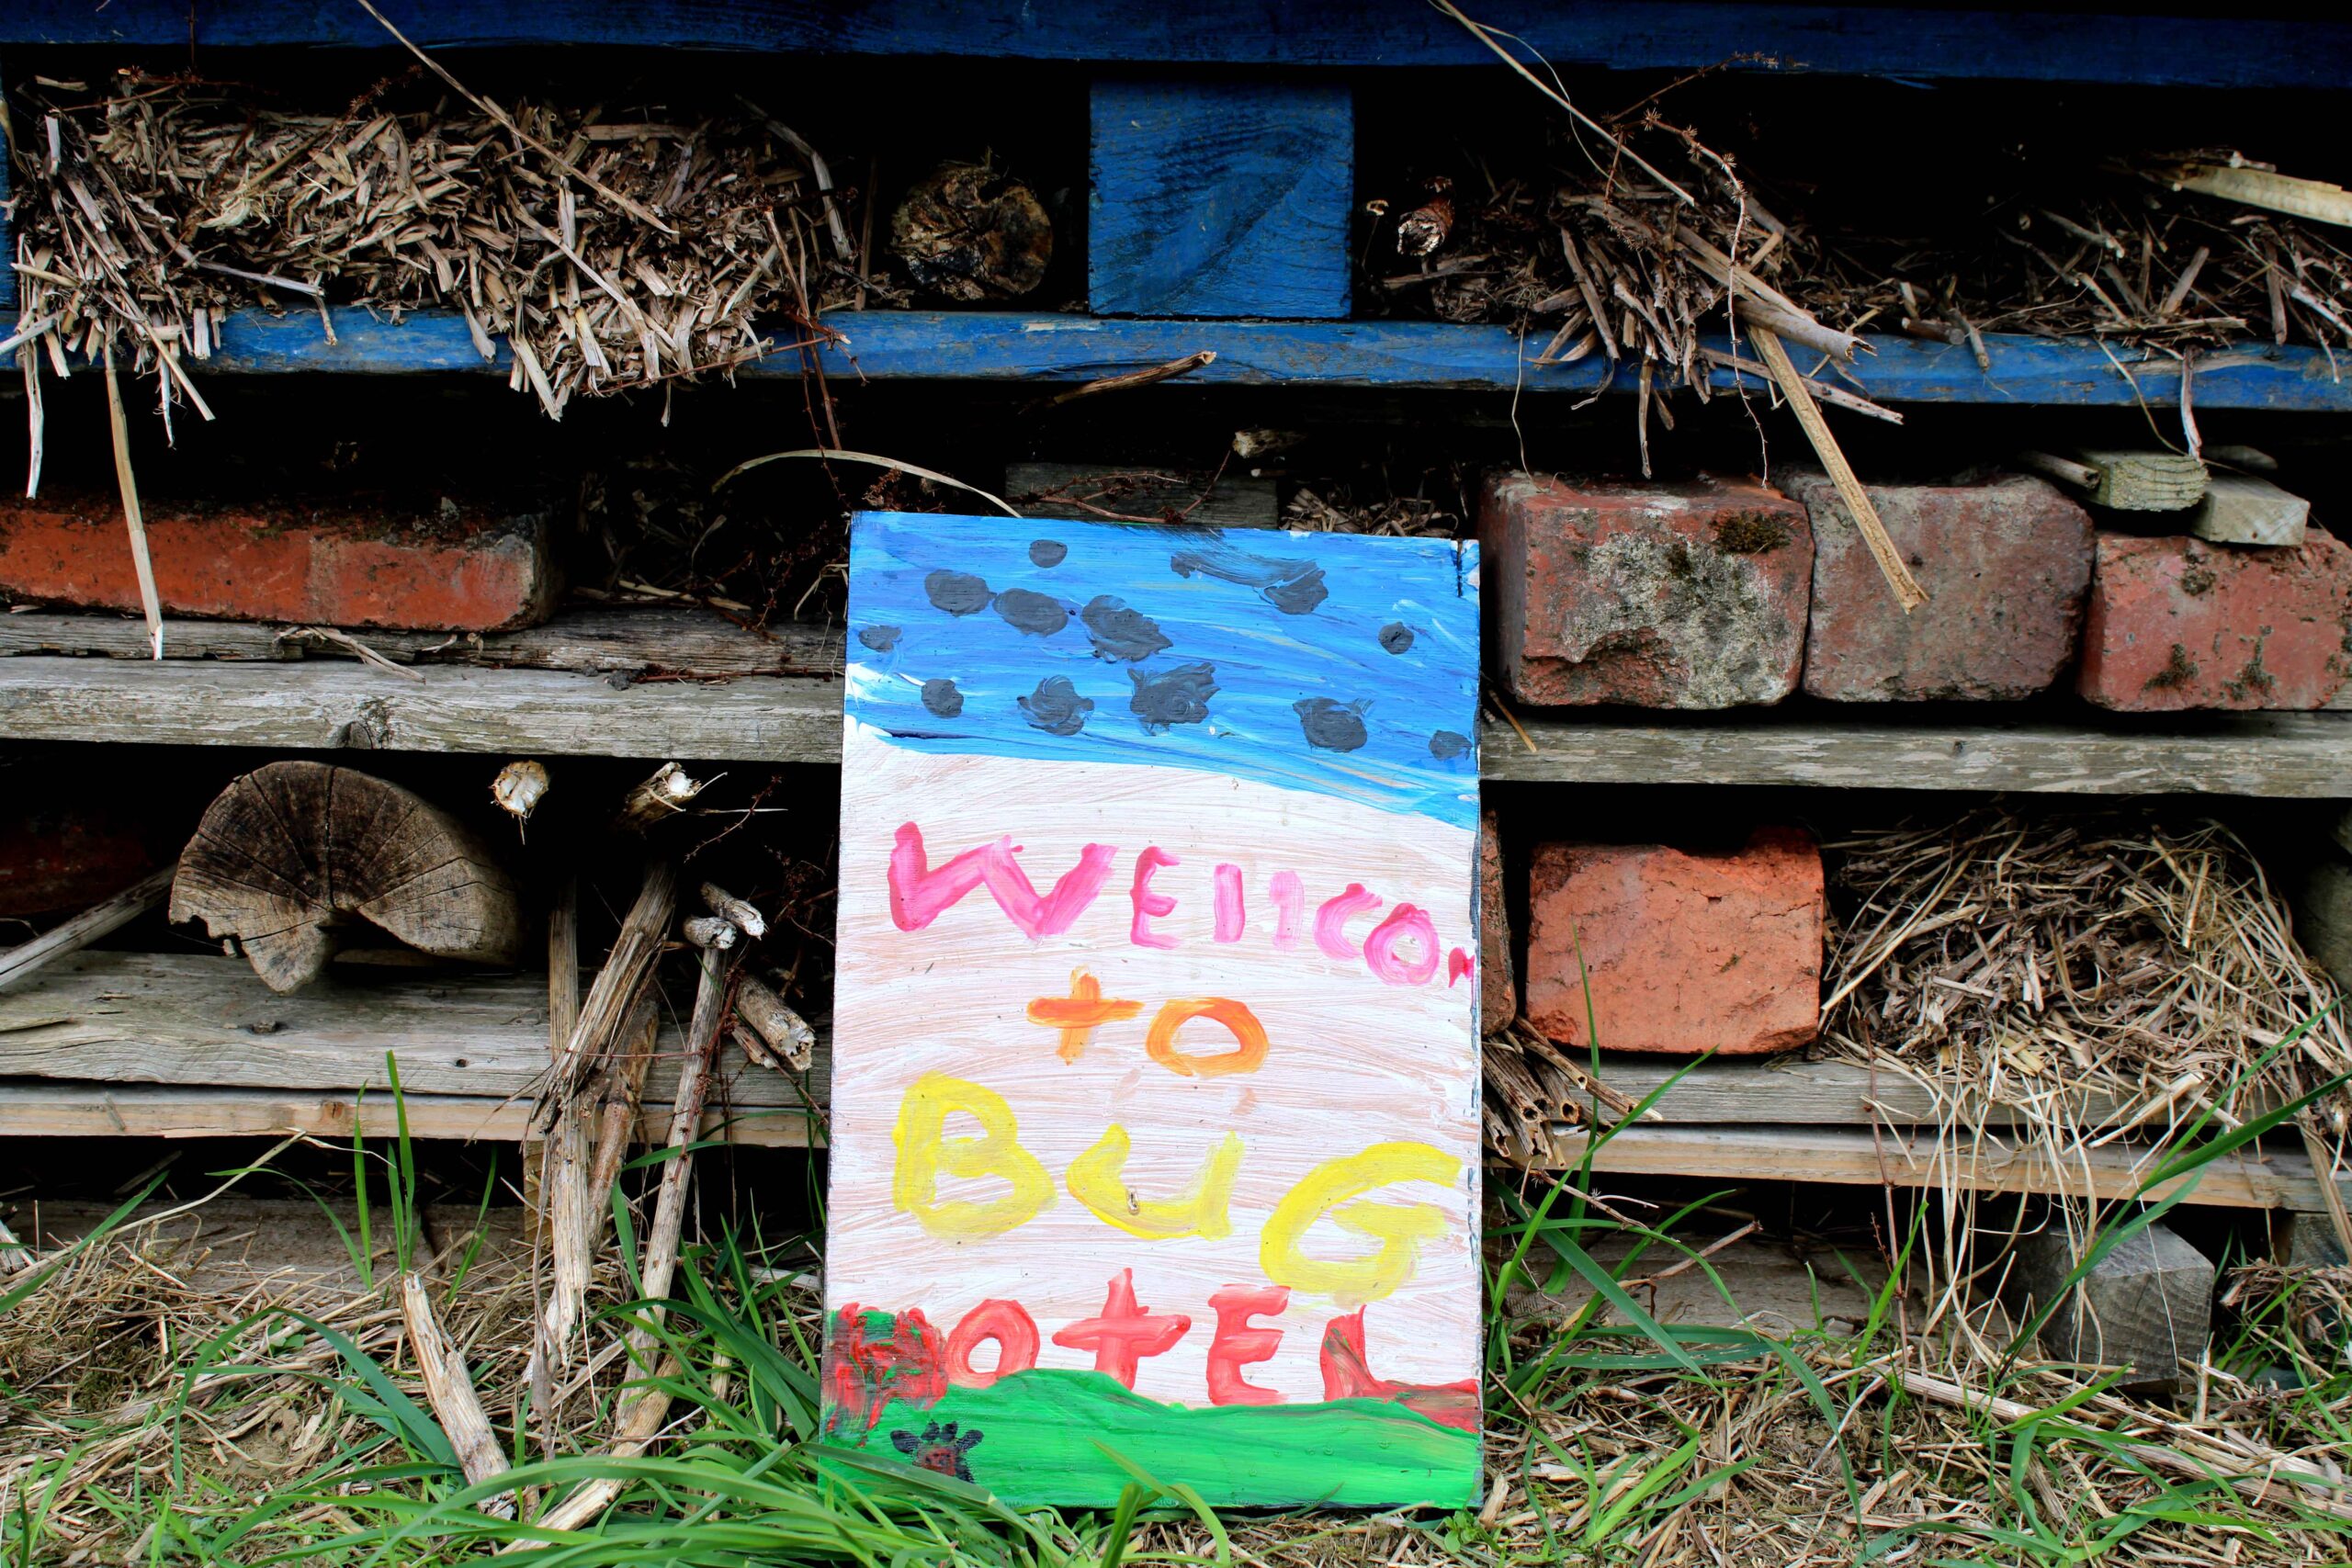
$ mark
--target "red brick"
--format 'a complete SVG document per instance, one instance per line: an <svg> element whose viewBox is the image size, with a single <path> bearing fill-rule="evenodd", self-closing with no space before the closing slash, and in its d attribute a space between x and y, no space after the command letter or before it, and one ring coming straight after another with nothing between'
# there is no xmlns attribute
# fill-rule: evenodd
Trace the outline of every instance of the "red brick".
<svg viewBox="0 0 2352 1568"><path fill-rule="evenodd" d="M1525 1014L1531 1025L1555 1041L1582 1047L1590 1043L1583 974L1589 976L1591 1015L1602 1047L1634 1051L1743 1055L1772 1052L1805 1043L1817 1034L1823 945L1824 875L1818 846L1795 829L1765 829L1736 852L1693 854L1657 845L1544 845L1532 860Z"/></svg>
<svg viewBox="0 0 2352 1568"><path fill-rule="evenodd" d="M1815 551L1804 688L1811 695L1835 701L1999 700L2029 697L2054 684L2075 658L2096 532L2088 513L2041 479L2002 475L1976 482L1930 485L1871 485L1867 491L1899 552L1929 596L1928 604L1905 615L1826 476L1813 474L1790 484L1790 494L1807 507L1814 527Z"/></svg>
<svg viewBox="0 0 2352 1568"><path fill-rule="evenodd" d="M76 913L130 886L164 861L169 852L159 852L153 825L130 813L113 808L62 809L41 807L0 818L0 919ZM0 948L22 939L26 932L0 928Z"/></svg>
<svg viewBox="0 0 2352 1568"><path fill-rule="evenodd" d="M1509 1026L1518 1017L1517 989L1505 892L1503 857L1495 813L1482 813L1480 846L1481 1030L1490 1035Z"/></svg>
<svg viewBox="0 0 2352 1568"><path fill-rule="evenodd" d="M1536 705L1626 704L1657 707L1707 709L1777 702L1796 689L1812 573L1813 535L1804 508L1759 484L1707 479L1678 484L1567 482L1508 472L1488 480L1479 518L1498 677L1513 697Z"/></svg>
<svg viewBox="0 0 2352 1568"><path fill-rule="evenodd" d="M2196 709L2313 709L2327 705L2352 671L2347 654L2347 609L2352 609L2352 548L2314 526L2300 547L2278 548L2219 547L2185 536L2154 537L2102 532L2098 537L2078 684L2082 695L2104 707L2130 711Z"/></svg>
<svg viewBox="0 0 2352 1568"><path fill-rule="evenodd" d="M395 629L485 631L534 624L551 612L557 587L546 528L537 517L385 518L346 509L156 507L145 517L149 547L164 612L173 615ZM112 498L0 503L0 599L136 612L141 604L125 525Z"/></svg>

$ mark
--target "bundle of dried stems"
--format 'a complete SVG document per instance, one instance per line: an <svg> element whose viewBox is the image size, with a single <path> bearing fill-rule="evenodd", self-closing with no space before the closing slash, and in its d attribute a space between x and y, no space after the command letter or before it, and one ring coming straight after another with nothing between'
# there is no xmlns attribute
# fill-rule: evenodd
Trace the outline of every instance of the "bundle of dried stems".
<svg viewBox="0 0 2352 1568"><path fill-rule="evenodd" d="M75 98L54 87L23 97L21 122L35 129L17 149L16 265L24 290L19 331L63 375L71 355L118 356L157 378L165 407L181 395L204 407L188 366L209 355L227 312L256 305L317 310L331 340L330 301L352 302L391 314L429 307L461 312L486 361L503 339L514 355L513 382L559 417L568 400L723 369L773 351L754 320L782 317L807 330L825 303L857 292L854 247L822 159L791 129L742 102L727 113L615 118L600 108L518 104L511 111L462 91L410 107L414 70L323 114L266 107L248 92L214 84L121 74L101 94Z"/></svg>
<svg viewBox="0 0 2352 1568"><path fill-rule="evenodd" d="M2206 1111L2233 1125L2352 1069L2335 986L2295 944L2286 906L2238 837L2217 821L2171 825L2144 814L2023 814L1988 806L1956 819L1863 832L1834 845L1833 901L1841 905L1825 972L1823 1047L1835 1055L1899 1067L1951 1091L1958 1108L2004 1103L2061 1137L2154 1137ZM2348 1102L2339 1094L2322 1103L2320 1126L2343 1138Z"/></svg>

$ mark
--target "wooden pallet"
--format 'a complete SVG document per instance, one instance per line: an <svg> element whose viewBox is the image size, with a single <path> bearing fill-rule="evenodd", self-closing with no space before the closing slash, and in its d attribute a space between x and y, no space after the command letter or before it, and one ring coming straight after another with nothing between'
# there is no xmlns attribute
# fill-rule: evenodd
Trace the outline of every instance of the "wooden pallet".
<svg viewBox="0 0 2352 1568"><path fill-rule="evenodd" d="M782 4L606 6L578 0L521 7L415 0L391 14L425 48L597 46L785 54L957 57L1058 62L1084 72L1090 97L1089 314L833 312L819 356L831 375L1039 383L1086 380L1215 349L1191 384L1507 389L1518 395L1588 391L1603 383L1604 365L1533 366L1532 347L1506 328L1348 320L1354 163L1353 82L1365 70L1504 69L1469 31L1430 6L1305 0L1277 7L1230 0L1189 8L897 0L843 8ZM2352 76L2352 24L2232 17L2065 16L1888 7L1621 0L1563 8L1514 0L1480 14L1555 63L1643 71L1757 67L1870 76L2252 87L2339 86ZM56 48L202 50L225 62L247 48L387 50L392 39L367 13L277 0L182 9L159 0L21 0L0 15L0 83L39 73ZM2133 406L2175 402L2182 393L2178 361L2097 344L1988 334L1986 368L1967 347L1881 336L1854 377L1879 401ZM225 324L208 372L504 373L455 314L424 312L393 323L352 308L337 312L332 337L311 314L243 313ZM2197 360L2194 396L2199 408L2352 409L2352 386L2318 350L2248 345ZM785 353L741 373L800 375L800 355ZM0 269L0 307L13 302L14 275Z"/></svg>
<svg viewBox="0 0 2352 1568"><path fill-rule="evenodd" d="M83 952L0 996L0 1136L213 1137L233 1135L394 1136L398 1124L388 1057L397 1060L406 1123L417 1138L521 1142L531 1137L528 1096L547 1061L544 982L534 976L330 980L287 998L268 992L242 961L212 955ZM2132 1197L2154 1158L2147 1147L2112 1144L2059 1168L1998 1132L2010 1113L1996 1109L1975 1138L1939 1137L1938 1097L1903 1076L1836 1063L1718 1061L1690 1068L1661 1058L1604 1057L1600 1078L1611 1090L1640 1100L1681 1072L1654 1107L1657 1119L1616 1132L1592 1158L1605 1172ZM707 1133L752 1145L805 1146L820 1141L831 1070L822 1037L815 1066L802 1080L754 1067L727 1047ZM2219 1206L2323 1212L2325 1198L2301 1152L2275 1151L2222 1159L2201 1176L2189 1201ZM1579 1163L1584 1134L1564 1123L1525 1158L1554 1169ZM649 1081L645 1136L657 1136L677 1071L665 1058ZM658 1046L673 1058L680 1047L673 1021Z"/></svg>
<svg viewBox="0 0 2352 1568"><path fill-rule="evenodd" d="M0 615L0 739L313 749L356 749L837 763L840 745L841 662L837 633L794 626L767 640L708 615L592 610L542 627L455 645L438 634L363 634L387 659L416 664L421 682L280 637L276 627L173 622L163 663L150 662L141 624L107 615ZM2338 798L2352 787L2352 713L2188 715L2150 722L2075 707L2068 716L1991 717L1970 706L1898 721L1816 703L1747 714L1535 716L1487 720L1480 742L1482 776L1492 781L1600 784L1719 784L2017 791L2092 795L2187 793L2301 798ZM631 683L644 672L709 679Z"/></svg>
<svg viewBox="0 0 2352 1568"><path fill-rule="evenodd" d="M418 44L434 50L575 45L826 56L956 56L1114 64L1326 67L1487 67L1492 57L1461 28L1430 7L1292 0L1277 8L1251 0L1205 0L1178 8L1123 0L1080 6L997 0L875 0L851 7L752 0L719 6L658 0L630 6L561 0L499 6L470 0L410 0L384 10ZM2352 28L2336 17L2301 21L2235 15L2156 16L1807 4L1722 5L1713 0L1593 0L1573 6L1496 0L1473 13L1558 65L1670 72L1702 68L1891 76L1909 80L1982 79L2241 87L2335 87L2352 78ZM179 50L265 47L382 49L388 39L364 11L297 0L209 0L192 8L175 0L17 0L0 19L0 46L113 44Z"/></svg>

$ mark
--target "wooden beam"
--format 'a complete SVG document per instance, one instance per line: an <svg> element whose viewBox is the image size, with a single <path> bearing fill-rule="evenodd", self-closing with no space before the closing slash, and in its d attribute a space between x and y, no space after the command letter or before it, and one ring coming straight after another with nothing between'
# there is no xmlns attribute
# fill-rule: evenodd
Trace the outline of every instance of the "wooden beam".
<svg viewBox="0 0 2352 1568"><path fill-rule="evenodd" d="M441 975L372 981L339 967L309 988L280 997L258 983L243 962L209 953L160 953L86 951L62 959L19 989L0 993L0 1077L278 1090L388 1090L386 1055L396 1055L405 1092L502 1097L527 1094L546 1068L546 987L534 975ZM1639 1100L1681 1072L1656 1106L1657 1118L1672 1123L1755 1122L1851 1126L1937 1122L1939 1102L1924 1086L1895 1072L1836 1062L1713 1060L1690 1066L1658 1058L1603 1055L1599 1077L1611 1089ZM731 1103L763 1110L801 1104L792 1079L750 1068L731 1048L721 1054L720 1077ZM666 1026L648 1103L667 1103L681 1043ZM822 1031L806 1087L819 1107L829 1099L831 1042ZM2112 1108L2088 1099L2070 1108L2092 1124Z"/></svg>
<svg viewBox="0 0 2352 1568"><path fill-rule="evenodd" d="M1481 735L1481 774L1487 780L1627 784L1689 783L2107 795L2189 793L2335 799L2352 789L2352 722L2335 712L2182 716L2179 723L2157 728L2082 712L2079 722L1988 720L1977 713L1953 723L1884 723L1822 716L1815 710L1671 726L1638 720L1519 716L1527 736L1491 721Z"/></svg>
<svg viewBox="0 0 2352 1568"><path fill-rule="evenodd" d="M552 755L665 756L710 761L836 761L841 743L841 699L838 681L765 680L707 685L673 682L617 686L597 676L535 671L435 670L419 683L366 665L210 663L170 660L144 666L111 660L23 658L0 660L0 738L318 749L342 748Z"/></svg>
<svg viewBox="0 0 2352 1568"><path fill-rule="evenodd" d="M266 989L241 961L209 953L84 952L55 964L23 987L0 994L0 1077L296 1093L390 1089L386 1057L396 1057L403 1093L502 1100L530 1094L548 1068L547 987L537 976L443 975L369 984L338 970L300 991L280 996ZM794 1078L748 1063L730 1043L719 1054L718 1100L750 1110L799 1109L808 1104ZM662 1027L646 1103L667 1106L674 1089L682 1043L673 1020ZM830 1044L821 1038L807 1083L808 1099L823 1107L829 1098Z"/></svg>
<svg viewBox="0 0 2352 1568"><path fill-rule="evenodd" d="M207 953L83 953L62 961L20 991L0 994L0 1135L220 1137L300 1130L346 1138L356 1123L376 1136L392 1127L386 1053L396 1055L413 1136L436 1139L522 1138L528 1134L528 1091L546 1066L545 984L534 976L450 976L368 985L333 975L311 989L281 998L257 983L240 961ZM1659 1101L1660 1123L1631 1125L1604 1144L1595 1166L1612 1172L1916 1185L1944 1181L1989 1190L2081 1191L2080 1167L2052 1171L2033 1149L2011 1147L1996 1134L1938 1148L1932 1129L1864 1129L1873 1115L1889 1123L1934 1121L1934 1100L1895 1075L1835 1063L1702 1063ZM822 1031L805 1098L793 1078L747 1064L730 1044L720 1061L721 1099L737 1141L801 1146L829 1101L830 1044ZM2203 1176L2193 1202L2320 1212L2320 1188L2300 1153L2222 1160ZM2086 1153L2098 1196L2116 1200L2135 1191L2147 1149L2111 1145ZM1676 1065L1605 1056L1601 1079L1621 1093L1646 1096ZM669 1028L645 1102L663 1106L674 1088L681 1043ZM1574 1166L1584 1134L1566 1124L1550 1129L1549 1168Z"/></svg>
<svg viewBox="0 0 2352 1568"><path fill-rule="evenodd" d="M409 0L386 11L418 45L435 50L562 45L842 56L937 55L1049 61L1324 67L1495 66L1468 32L1431 8L1309 0L1271 8L1257 0L1200 0L1182 7L1127 0L1082 7L1023 0L872 0L852 6L752 0L720 6L673 0L618 6L585 0L498 6L469 0ZM2352 28L2333 18L2307 21L2244 15L2175 16L1807 4L1748 5L1713 0L1590 0L1574 6L1501 0L1475 11L1482 23L1514 35L1554 65L1656 71L1720 68L1865 74L1930 80L1980 78L2239 87L2335 87L2352 76ZM173 50L263 47L384 49L386 34L362 9L296 0L204 0L192 10L179 0L19 0L0 13L0 43L134 45Z"/></svg>
<svg viewBox="0 0 2352 1568"><path fill-rule="evenodd" d="M1602 1054L1596 1077L1606 1088L1638 1103L1673 1079L1652 1109L1657 1121L1668 1123L1760 1123L1835 1126L1973 1124L2009 1125L2019 1118L2014 1108L1973 1106L1958 1113L1929 1086L1895 1069L1838 1061L1718 1058L1692 1065L1656 1056ZM2062 1093L2063 1111L2092 1128L2138 1103L2136 1098L2120 1106L2109 1094L2069 1090ZM1549 1066L1535 1065L1537 1082L1558 1092L1563 1115L1591 1116L1591 1097L1578 1092ZM1605 1122L1616 1118L1602 1105L1598 1118ZM1582 1064L1583 1053L1568 1048L1565 1054ZM1488 1051L1513 1048L1497 1041Z"/></svg>
<svg viewBox="0 0 2352 1568"><path fill-rule="evenodd" d="M2257 475L2212 475L2205 498L2189 518L2188 531L2208 541L2244 546L2290 547L2303 544L2311 503Z"/></svg>
<svg viewBox="0 0 2352 1568"><path fill-rule="evenodd" d="M1205 348L1219 357L1170 385L1406 388L1584 394L1601 387L1606 369L1595 358L1548 367L1531 363L1544 345L1503 327L1405 321L1175 321L979 312L830 312L823 325L844 339L822 349L827 372L854 379L938 379L1031 384L1083 382L1159 365ZM2179 362L2094 343L1987 333L1990 372L1979 368L1970 348L1903 337L1876 337L1854 375L1878 401L2129 406L2177 400ZM315 314L243 312L229 318L202 374L306 372L505 375L506 357L484 364L461 318L448 312L417 311L397 324L354 307L334 311L336 343L327 343ZM2352 409L2352 378L2335 379L2320 349L2255 344L2199 357L2194 376L2197 407L2338 411ZM780 351L738 367L739 376L798 376L799 355ZM800 341L787 326L773 334L780 349ZM1718 368L1713 385L1731 388L1735 374ZM1722 351L1729 340L1702 339Z"/></svg>
<svg viewBox="0 0 2352 1568"><path fill-rule="evenodd" d="M840 627L780 621L764 634L743 629L709 610L656 605L573 607L548 625L511 631L454 637L445 632L360 631L355 639L378 655L395 663L559 671L611 676L680 675L706 678L761 675L838 678L843 666ZM166 660L221 660L243 662L350 661L360 657L348 643L305 636L280 625L199 620L166 620ZM27 613L0 615L0 657L54 653L150 660L153 652L143 623L114 615Z"/></svg>
<svg viewBox="0 0 2352 1568"><path fill-rule="evenodd" d="M836 763L840 755L840 684L837 678L614 684L605 677L549 670L432 669L421 685L356 662L323 658L291 663L26 656L0 659L0 739ZM2352 716L2333 713L2176 716L2160 728L2085 711L2073 722L1987 720L1976 710L1955 712L1947 722L1883 724L1814 709L1679 725L1608 718L1521 717L1518 728L1490 719L1481 732L1483 779L1504 782L1654 784L1659 783L2011 791L2080 795L2189 793L2286 798L2342 798L2352 775ZM96 617L0 617L0 635L120 648L135 623L103 623ZM261 629L208 627L210 646L260 648ZM68 618L100 627L102 637L63 630L54 623ZM563 641L548 627L543 648Z"/></svg>
<svg viewBox="0 0 2352 1568"><path fill-rule="evenodd" d="M207 1138L281 1136L297 1131L331 1140L348 1140L356 1129L369 1138L392 1138L400 1129L394 1100L386 1092L364 1097L344 1092L43 1082L9 1085L0 1091L0 1136ZM530 1102L478 1096L415 1094L402 1097L409 1131L413 1139L514 1143L535 1138ZM823 1142L805 1113L785 1109L712 1108L705 1114L700 1135L752 1145L809 1148ZM664 1140L668 1133L666 1111L659 1127L641 1118L636 1137L640 1144Z"/></svg>
<svg viewBox="0 0 2352 1568"><path fill-rule="evenodd" d="M1962 1141L1938 1141L1931 1133L1754 1126L1640 1126L1624 1128L1600 1145L1592 1162L1594 1169L1621 1174L1675 1175L1738 1179L1948 1188L1976 1191L2059 1193L2119 1201L2140 1194L2151 1152L2144 1147L2112 1145L2075 1152L2055 1166L2037 1145L2013 1144L1993 1133ZM2321 1211L2325 1201L2308 1159L2299 1151L2222 1156L2198 1174L2188 1202L2224 1207ZM1536 1169L1574 1170L1582 1160L1586 1134L1564 1124L1551 1129L1550 1147L1527 1162ZM2174 1181L2143 1195L2152 1199L2168 1195L2184 1183Z"/></svg>

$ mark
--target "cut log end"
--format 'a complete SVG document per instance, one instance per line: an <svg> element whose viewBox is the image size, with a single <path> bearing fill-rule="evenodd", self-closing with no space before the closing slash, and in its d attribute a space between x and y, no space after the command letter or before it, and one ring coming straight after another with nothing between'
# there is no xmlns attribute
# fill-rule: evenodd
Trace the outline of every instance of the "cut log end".
<svg viewBox="0 0 2352 1568"><path fill-rule="evenodd" d="M316 978L356 923L372 924L409 947L437 957L492 964L514 964L520 953L523 926L515 884L489 851L459 822L405 789L356 771L312 761L283 761L234 780L208 809L174 879L169 914L174 922L201 920L210 936L233 938L263 981L285 993Z"/></svg>

